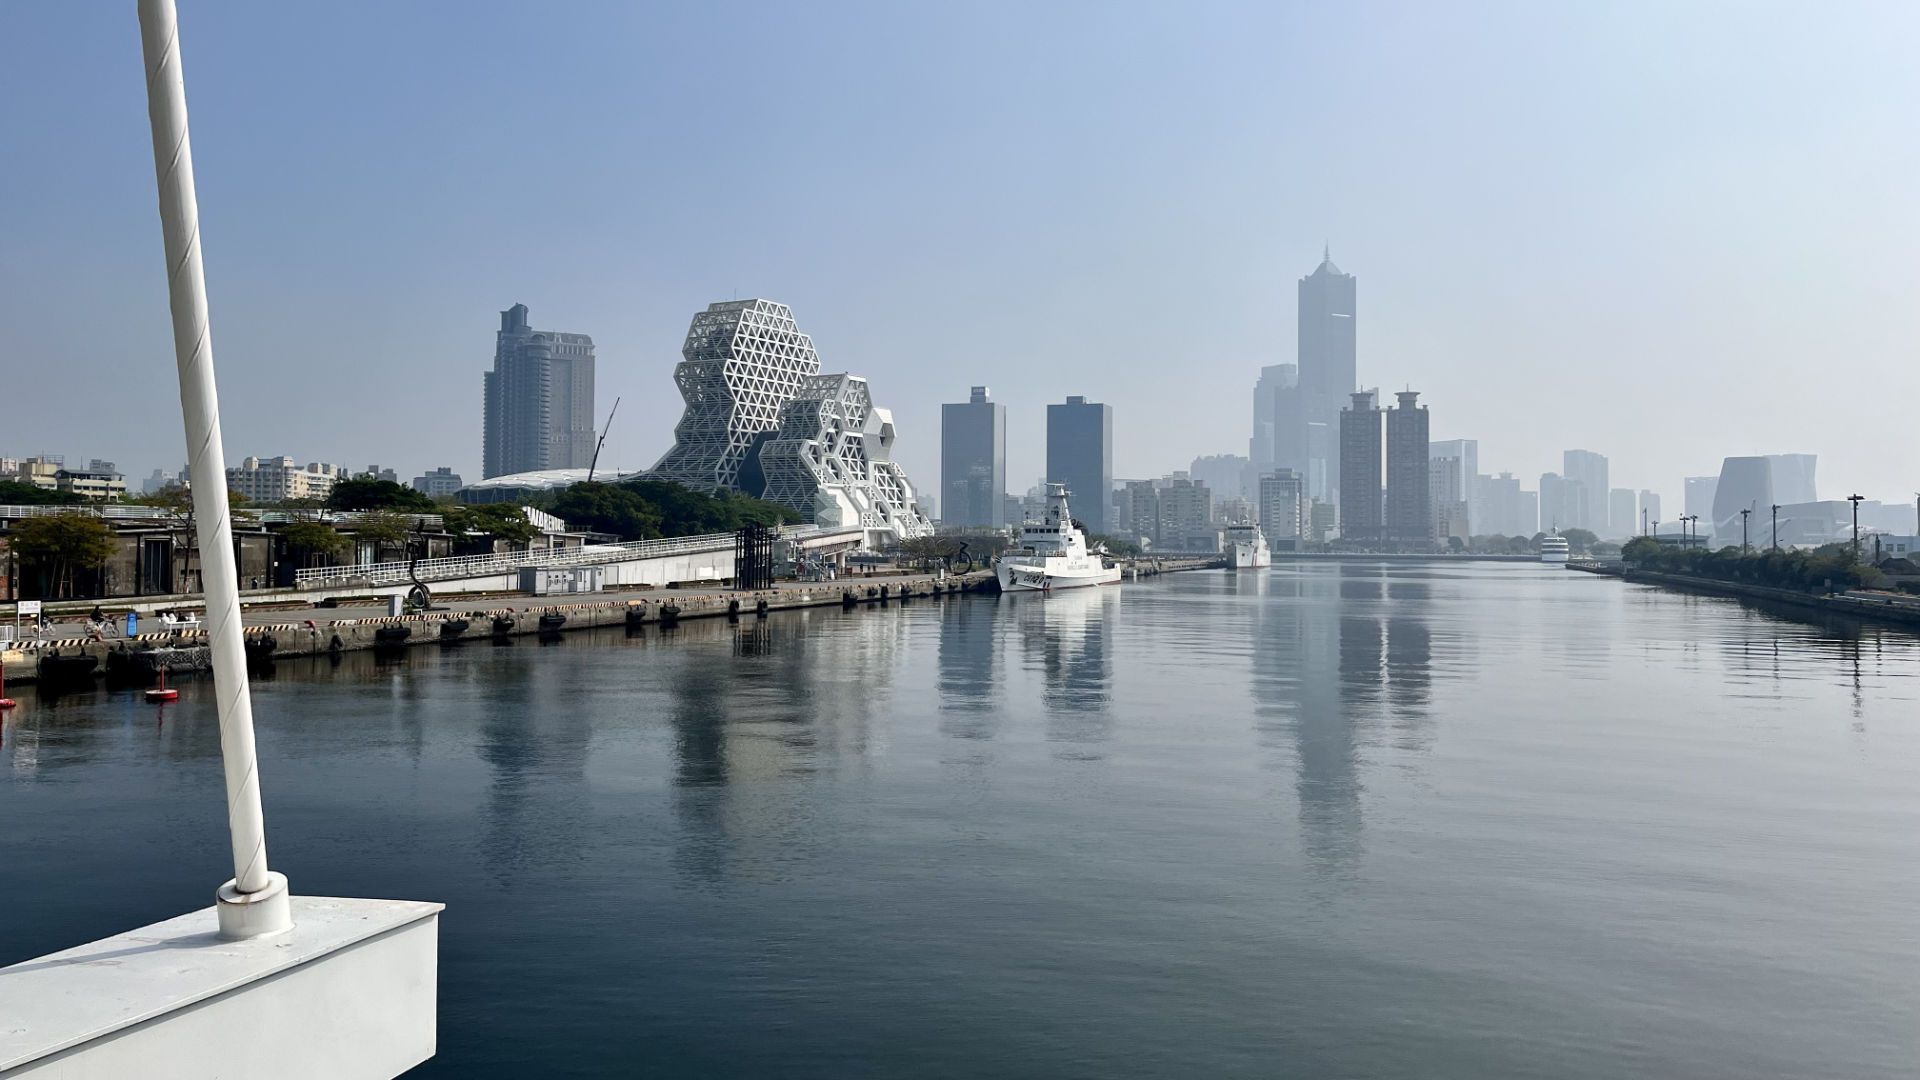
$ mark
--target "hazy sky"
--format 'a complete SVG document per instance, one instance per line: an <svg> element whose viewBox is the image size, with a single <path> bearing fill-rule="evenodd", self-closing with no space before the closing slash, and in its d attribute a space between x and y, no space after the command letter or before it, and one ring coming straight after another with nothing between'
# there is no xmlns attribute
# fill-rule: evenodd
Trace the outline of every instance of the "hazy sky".
<svg viewBox="0 0 1920 1080"><path fill-rule="evenodd" d="M598 344L600 411L625 396L603 462L640 468L666 448L681 403L669 377L690 315L712 300L761 295L790 304L828 369L861 372L901 423L900 457L923 490L938 485L938 406L984 381L1009 408L1010 486L1022 491L1043 468L1044 404L1077 393L1115 406L1116 476L1157 476L1202 453L1245 452L1257 368L1294 359L1294 287L1326 243L1359 281L1362 382L1424 391L1435 438L1478 437L1482 469L1536 478L1573 445L1610 455L1615 486L1654 487L1676 514L1682 475L1715 471L1723 454L1817 451L1823 496L1913 497L1920 383L1920 4L1005 4L259 3L180 0L228 455L273 454L416 471L443 463L478 477L480 387L500 309L524 301L536 326L590 333ZM133 475L183 460L136 20L132 0L7 0L0 11L0 285L10 323L0 347L0 452L110 457Z"/></svg>

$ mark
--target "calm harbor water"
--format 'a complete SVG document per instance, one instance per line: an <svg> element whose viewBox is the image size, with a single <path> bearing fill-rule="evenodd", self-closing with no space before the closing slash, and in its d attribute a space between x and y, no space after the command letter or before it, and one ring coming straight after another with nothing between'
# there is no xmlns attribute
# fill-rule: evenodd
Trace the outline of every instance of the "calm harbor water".
<svg viewBox="0 0 1920 1080"><path fill-rule="evenodd" d="M415 1076L700 1076L1912 1077L1920 1064L1920 641L1895 631L1807 625L1738 606L1530 565L1350 564L1180 575L1081 595L918 601L882 612L823 611L566 639L285 664L255 687L272 859L299 892L444 900L439 1057ZM209 904L226 852L211 686L198 682L162 714L130 693L89 692L49 701L22 687L0 751L0 965Z"/></svg>

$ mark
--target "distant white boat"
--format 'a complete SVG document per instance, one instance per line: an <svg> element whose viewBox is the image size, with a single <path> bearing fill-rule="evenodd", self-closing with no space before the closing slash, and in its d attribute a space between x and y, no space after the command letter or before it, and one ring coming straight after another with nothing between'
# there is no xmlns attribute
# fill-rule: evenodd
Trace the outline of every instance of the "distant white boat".
<svg viewBox="0 0 1920 1080"><path fill-rule="evenodd" d="M1269 545L1257 524L1236 524L1226 527L1226 550L1228 566L1233 569L1255 569L1268 567L1272 564Z"/></svg>
<svg viewBox="0 0 1920 1080"><path fill-rule="evenodd" d="M1540 549L1540 562L1548 564L1565 564L1569 561L1570 545L1566 538L1556 532L1542 538Z"/></svg>
<svg viewBox="0 0 1920 1080"><path fill-rule="evenodd" d="M1103 555L1089 550L1084 531L1071 517L1065 484L1047 484L1047 508L1043 521L1023 523L1018 545L994 560L995 573L1003 592L1042 591L1118 583L1121 579L1121 569L1108 565Z"/></svg>

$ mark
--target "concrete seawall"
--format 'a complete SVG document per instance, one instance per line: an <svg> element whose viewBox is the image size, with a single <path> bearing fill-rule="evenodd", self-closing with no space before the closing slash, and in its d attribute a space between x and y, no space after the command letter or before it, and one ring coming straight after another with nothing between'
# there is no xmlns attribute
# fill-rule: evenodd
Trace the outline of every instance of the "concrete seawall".
<svg viewBox="0 0 1920 1080"><path fill-rule="evenodd" d="M275 622L247 626L246 634L251 647L271 636L274 659L383 648L399 648L601 627L626 627L631 619L652 627L666 621L724 617L757 618L763 602L767 613L813 607L861 607L927 600L966 592L998 590L991 571L937 577L929 574L879 578L850 578L832 582L792 583L761 591L720 590L659 596L631 594L551 601L521 596L485 608L461 606L414 615ZM110 652L176 646L189 649L206 644L205 630L141 634L130 640L50 639L0 654L7 682L29 683L39 679L38 661L43 655L90 656L99 662L91 678L106 674ZM512 618L511 630L494 631L495 616ZM463 619L469 624L459 632L446 633L446 625ZM677 613L664 616L662 608L677 607Z"/></svg>
<svg viewBox="0 0 1920 1080"><path fill-rule="evenodd" d="M1615 566L1595 568L1574 567L1609 576L1616 576L1629 583L1654 585L1684 591L1758 601L1820 614L1887 624L1920 631L1920 606L1890 598L1879 599L1845 595L1827 595L1703 577L1637 570Z"/></svg>

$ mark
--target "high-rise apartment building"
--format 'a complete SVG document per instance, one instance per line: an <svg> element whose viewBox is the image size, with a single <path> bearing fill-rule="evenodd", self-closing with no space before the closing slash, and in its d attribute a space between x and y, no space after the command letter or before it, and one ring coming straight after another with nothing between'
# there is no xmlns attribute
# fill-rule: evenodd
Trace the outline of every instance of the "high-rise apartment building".
<svg viewBox="0 0 1920 1080"><path fill-rule="evenodd" d="M1112 486L1112 408L1106 404L1088 402L1083 396L1069 396L1064 403L1047 406L1047 482L1066 484L1070 493L1070 506L1075 516L1093 533L1107 532Z"/></svg>
<svg viewBox="0 0 1920 1080"><path fill-rule="evenodd" d="M1250 470L1250 459L1237 455L1219 454L1196 457L1189 466L1188 473L1195 482L1206 485L1212 493L1216 506L1228 500L1245 497L1247 493L1247 477Z"/></svg>
<svg viewBox="0 0 1920 1080"><path fill-rule="evenodd" d="M1658 494L1650 490L1641 490L1639 494L1640 505L1649 530L1653 528L1653 523L1661 520L1661 502Z"/></svg>
<svg viewBox="0 0 1920 1080"><path fill-rule="evenodd" d="M1484 509L1479 505L1482 492L1479 481L1486 479L1478 474L1478 447L1476 439L1451 439L1429 442L1429 459L1451 458L1455 460L1461 500L1467 505L1467 517L1465 523L1470 532L1489 532L1480 520Z"/></svg>
<svg viewBox="0 0 1920 1080"><path fill-rule="evenodd" d="M1520 481L1509 472L1504 472L1496 476L1481 476L1476 478L1476 497L1469 511L1471 527L1474 533L1484 535L1532 535L1536 530L1536 522L1530 518L1522 519Z"/></svg>
<svg viewBox="0 0 1920 1080"><path fill-rule="evenodd" d="M1683 515L1696 516L1703 522L1711 522L1718 481L1717 476L1697 476L1684 478L1683 505Z"/></svg>
<svg viewBox="0 0 1920 1080"><path fill-rule="evenodd" d="M1516 528L1510 535L1532 536L1543 530L1540 506L1542 496L1540 492L1520 490L1517 494L1517 503L1518 516L1515 522Z"/></svg>
<svg viewBox="0 0 1920 1080"><path fill-rule="evenodd" d="M1304 478L1292 469L1282 467L1261 478L1259 494L1259 525L1273 550L1296 551L1303 549L1308 527L1309 507Z"/></svg>
<svg viewBox="0 0 1920 1080"><path fill-rule="evenodd" d="M941 499L944 509L942 520L945 525L997 528L1008 524L1005 514L1006 472L1006 406L992 401L988 386L973 386L968 402L942 404Z"/></svg>
<svg viewBox="0 0 1920 1080"><path fill-rule="evenodd" d="M1253 433L1249 443L1249 458L1257 475L1263 477L1278 465L1281 450L1276 440L1281 437L1283 423L1290 426L1283 430L1291 431L1301 420L1297 400L1298 384L1298 368L1296 364L1265 365L1254 389Z"/></svg>
<svg viewBox="0 0 1920 1080"><path fill-rule="evenodd" d="M1539 482L1537 519L1539 532L1554 532L1571 527L1567 520L1567 481L1559 474L1550 472L1541 475Z"/></svg>
<svg viewBox="0 0 1920 1080"><path fill-rule="evenodd" d="M1564 450L1562 473L1568 483L1564 509L1569 519L1561 523L1561 528L1582 528L1600 534L1608 531L1606 494L1610 491L1607 457L1587 450Z"/></svg>
<svg viewBox="0 0 1920 1080"><path fill-rule="evenodd" d="M1409 390L1396 393L1397 406L1386 414L1385 491L1385 523L1389 540L1397 545L1417 548L1432 544L1434 519L1430 491L1430 446L1428 409L1417 404L1418 393Z"/></svg>
<svg viewBox="0 0 1920 1080"><path fill-rule="evenodd" d="M1297 416L1276 416L1276 464L1295 468L1306 476L1311 498L1344 497L1340 473L1344 435L1341 449L1328 444L1350 395L1358 388L1356 319L1357 281L1333 264L1328 251L1317 268L1298 282Z"/></svg>
<svg viewBox="0 0 1920 1080"><path fill-rule="evenodd" d="M1218 551L1221 544L1213 513L1213 497L1209 488L1184 473L1177 472L1162 481L1158 489L1159 547L1164 550L1185 551Z"/></svg>
<svg viewBox="0 0 1920 1080"><path fill-rule="evenodd" d="M1640 525L1638 501L1634 489L1611 489L1608 496L1608 529L1606 535L1616 538L1625 538L1638 534Z"/></svg>
<svg viewBox="0 0 1920 1080"><path fill-rule="evenodd" d="M1430 456L1428 482L1430 503L1432 510L1432 537L1441 541L1456 537L1465 542L1471 535L1467 494L1461 482L1462 464L1458 458L1442 456Z"/></svg>
<svg viewBox="0 0 1920 1080"><path fill-rule="evenodd" d="M594 344L585 334L535 330L528 326L528 308L521 303L501 313L493 370L484 374L483 475L489 477L546 469L589 467L596 439L594 412Z"/></svg>
<svg viewBox="0 0 1920 1080"><path fill-rule="evenodd" d="M1350 395L1351 406L1340 413L1340 496L1339 500L1340 534L1343 540L1361 544L1377 544L1385 539L1383 493L1383 410L1375 406L1373 392L1355 392Z"/></svg>

